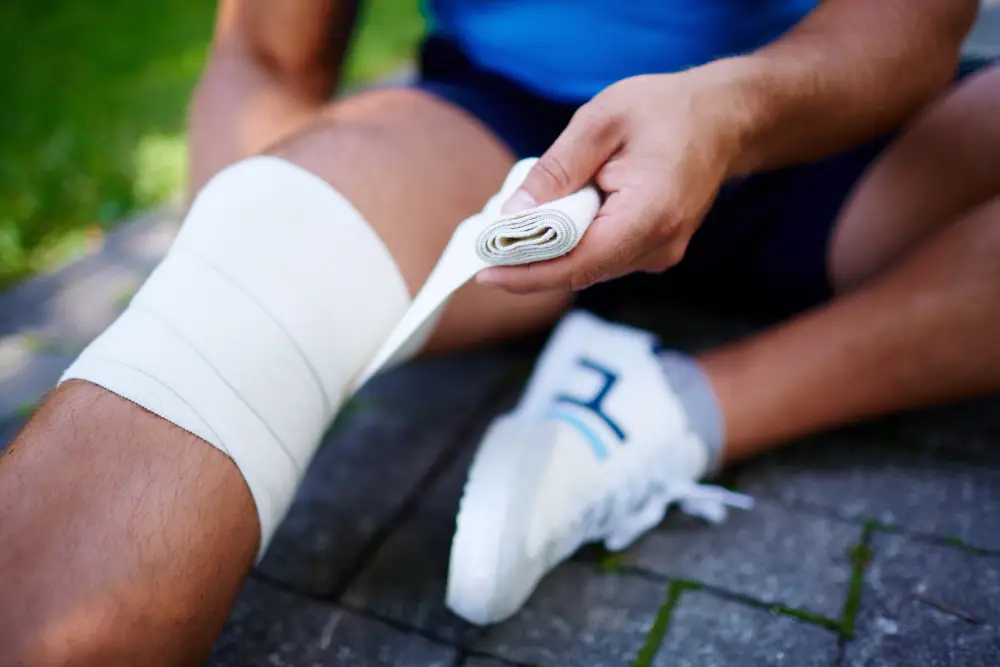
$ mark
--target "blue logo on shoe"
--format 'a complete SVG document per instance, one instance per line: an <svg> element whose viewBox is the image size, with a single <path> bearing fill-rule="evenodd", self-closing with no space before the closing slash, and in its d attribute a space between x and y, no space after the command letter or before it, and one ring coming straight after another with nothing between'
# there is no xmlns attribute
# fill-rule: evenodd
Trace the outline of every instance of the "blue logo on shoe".
<svg viewBox="0 0 1000 667"><path fill-rule="evenodd" d="M625 442L627 438L626 434L616 421L603 410L603 402L618 381L618 376L616 372L586 358L579 358L577 364L581 367L598 373L602 378L602 385L594 397L587 400L565 394L558 395L554 400L555 404L566 404L583 408L596 416L610 428L620 442ZM608 455L608 450L598 435L581 420L565 410L561 410L554 406L548 417L563 420L578 430L587 440L599 460L604 460Z"/></svg>

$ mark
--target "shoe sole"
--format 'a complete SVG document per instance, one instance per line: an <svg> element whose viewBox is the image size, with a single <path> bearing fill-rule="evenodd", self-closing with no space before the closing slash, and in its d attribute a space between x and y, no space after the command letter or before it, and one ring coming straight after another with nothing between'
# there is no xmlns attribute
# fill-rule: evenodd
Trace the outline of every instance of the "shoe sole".
<svg viewBox="0 0 1000 667"><path fill-rule="evenodd" d="M446 604L453 613L475 625L488 625L506 620L523 606L545 573L544 557L531 558L526 553L525 540L537 489L549 463L555 424L542 422L519 422L509 417L500 417L490 428L483 440L471 466L459 508L450 557Z"/></svg>

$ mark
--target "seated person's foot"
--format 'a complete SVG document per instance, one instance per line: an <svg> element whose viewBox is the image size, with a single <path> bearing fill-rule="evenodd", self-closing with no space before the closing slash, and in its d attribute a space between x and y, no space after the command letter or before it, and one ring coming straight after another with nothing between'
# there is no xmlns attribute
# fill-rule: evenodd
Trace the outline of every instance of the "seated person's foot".
<svg viewBox="0 0 1000 667"><path fill-rule="evenodd" d="M711 392L702 376L693 383L682 363L694 364L674 352L672 369L656 351L657 339L647 332L606 322L579 310L564 317L545 348L518 407L495 421L486 434L470 470L460 507L451 552L446 603L454 613L476 624L498 623L515 613L529 597L542 577L586 542L602 541L609 550L623 549L662 520L668 506L677 501L683 511L717 522L724 518L726 504L748 508L752 500L724 489L696 483L713 468L721 440L698 412L698 392Z"/></svg>

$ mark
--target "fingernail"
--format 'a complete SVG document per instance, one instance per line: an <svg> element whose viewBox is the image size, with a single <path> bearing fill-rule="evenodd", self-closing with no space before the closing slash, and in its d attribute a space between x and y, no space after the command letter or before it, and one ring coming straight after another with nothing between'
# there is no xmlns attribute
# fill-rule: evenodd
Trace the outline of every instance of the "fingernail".
<svg viewBox="0 0 1000 667"><path fill-rule="evenodd" d="M537 203L532 195L524 189L518 189L507 201L503 207L502 212L508 215L518 213L536 207Z"/></svg>

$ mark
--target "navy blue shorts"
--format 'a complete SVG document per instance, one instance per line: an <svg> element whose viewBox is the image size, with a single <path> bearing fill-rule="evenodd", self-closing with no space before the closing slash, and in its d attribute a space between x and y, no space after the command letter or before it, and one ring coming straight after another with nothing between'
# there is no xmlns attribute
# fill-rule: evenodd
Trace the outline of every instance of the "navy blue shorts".
<svg viewBox="0 0 1000 667"><path fill-rule="evenodd" d="M856 182L892 139L892 132L822 161L757 174L726 184L693 239L681 264L660 275L637 274L624 280L639 291L664 290L685 299L693 299L779 317L797 312L827 300L832 294L827 268L827 247L839 211ZM433 36L424 43L421 54L421 74L417 87L455 104L481 121L519 157L540 156L565 128L578 105L551 101L524 89L513 82L475 66L451 42ZM957 76L964 77L987 62L964 62Z"/></svg>

